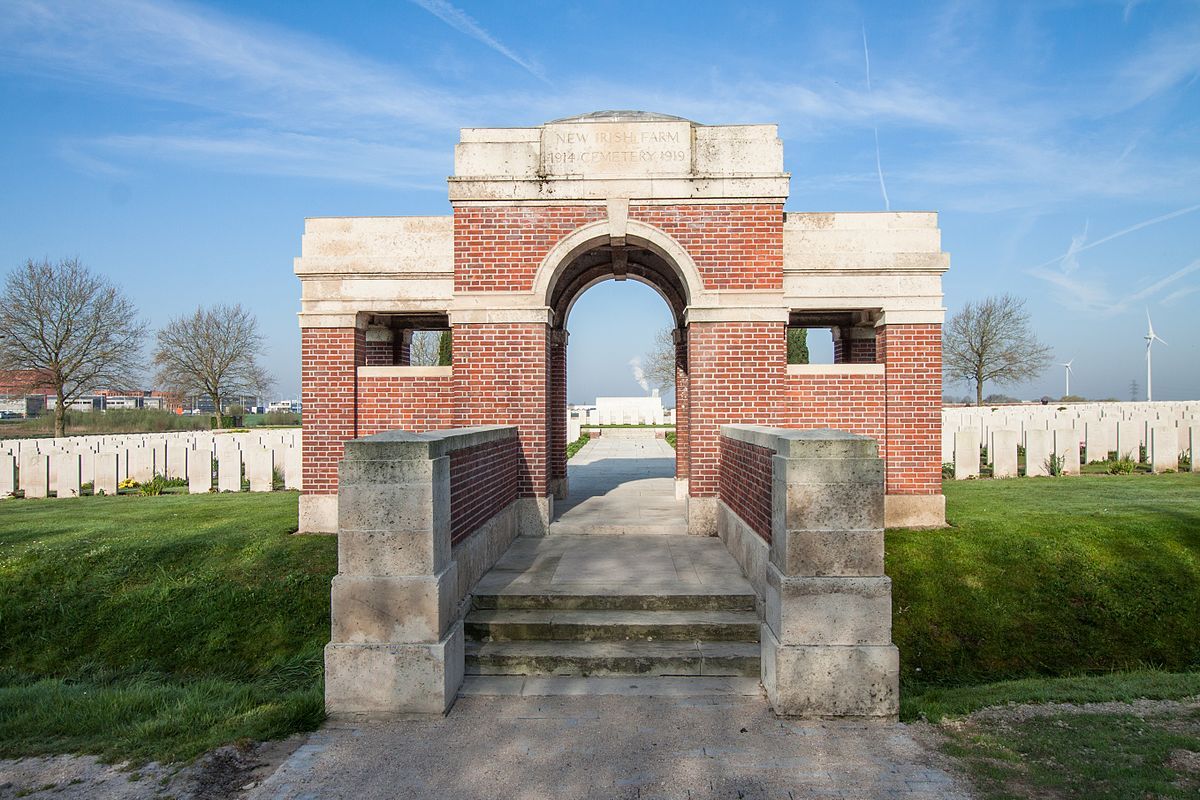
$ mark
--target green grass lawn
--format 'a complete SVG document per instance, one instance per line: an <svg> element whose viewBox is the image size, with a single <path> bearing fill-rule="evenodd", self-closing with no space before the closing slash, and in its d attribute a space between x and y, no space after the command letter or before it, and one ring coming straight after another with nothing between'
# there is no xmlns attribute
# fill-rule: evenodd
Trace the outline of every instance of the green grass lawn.
<svg viewBox="0 0 1200 800"><path fill-rule="evenodd" d="M329 581L337 569L334 538L291 536L298 522L294 492L2 501L0 511L0 756L86 751L111 758L185 760L230 740L273 738L316 727L323 718L321 651L329 636ZM1001 703L1183 697L1200 692L1200 475L1179 475L947 482L949 529L887 532L887 568L894 590L894 638L902 653L902 716L935 719Z"/></svg>
<svg viewBox="0 0 1200 800"><path fill-rule="evenodd" d="M17 500L0 502L0 705L0 756L58 752L88 752L114 758L182 760L238 738L269 739L316 727L324 717L321 651L329 636L329 582L336 569L336 541L331 537L291 536L297 525L297 494L283 492L267 494L85 498L65 500Z"/></svg>
<svg viewBox="0 0 1200 800"><path fill-rule="evenodd" d="M1177 671L1200 668L1200 474L1168 474L945 482L950 528L930 531L894 530L887 533L886 569L893 581L894 639L901 652L902 680L909 690L932 685L964 685L1035 676L1058 676L1146 667Z"/></svg>

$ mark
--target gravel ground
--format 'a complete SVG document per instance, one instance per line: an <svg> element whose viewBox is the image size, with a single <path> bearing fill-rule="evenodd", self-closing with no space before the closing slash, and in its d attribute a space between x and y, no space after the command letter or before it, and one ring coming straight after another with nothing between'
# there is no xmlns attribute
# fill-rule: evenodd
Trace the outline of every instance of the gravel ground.
<svg viewBox="0 0 1200 800"><path fill-rule="evenodd" d="M224 800L243 797L266 778L306 740L299 735L284 741L253 744L246 747L228 746L216 749L188 765L162 765L154 762L133 768L126 764L106 764L91 756L63 755L0 761L0 800L23 798L66 800L149 800L172 797L176 800Z"/></svg>

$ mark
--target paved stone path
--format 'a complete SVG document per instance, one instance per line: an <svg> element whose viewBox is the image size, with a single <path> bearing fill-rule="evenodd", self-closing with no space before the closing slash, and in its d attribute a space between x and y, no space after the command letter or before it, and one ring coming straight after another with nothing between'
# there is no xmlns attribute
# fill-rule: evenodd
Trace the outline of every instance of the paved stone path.
<svg viewBox="0 0 1200 800"><path fill-rule="evenodd" d="M564 800L576 798L660 800L719 798L750 800L820 798L955 800L970 797L960 781L930 763L929 754L900 724L796 721L775 719L760 697L461 697L447 717L364 723L332 723L315 735L249 796L257 800L287 800L404 798L414 800Z"/></svg>
<svg viewBox="0 0 1200 800"><path fill-rule="evenodd" d="M569 497L555 502L555 517L550 529L551 534L687 533L683 500L675 497L675 452L665 440L651 437L627 438L619 436L600 436L588 443L568 463Z"/></svg>
<svg viewBox="0 0 1200 800"><path fill-rule="evenodd" d="M716 592L752 593L753 589L719 538L684 535L632 534L616 538L580 535L555 535L544 537L518 537L496 564L482 579L476 592L486 594L504 591L526 594L556 593L571 594L596 594L607 588L614 594L644 594Z"/></svg>

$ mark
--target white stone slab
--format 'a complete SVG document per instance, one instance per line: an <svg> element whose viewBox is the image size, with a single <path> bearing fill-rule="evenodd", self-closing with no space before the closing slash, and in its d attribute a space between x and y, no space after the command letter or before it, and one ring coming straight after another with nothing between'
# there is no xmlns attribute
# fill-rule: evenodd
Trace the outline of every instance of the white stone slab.
<svg viewBox="0 0 1200 800"><path fill-rule="evenodd" d="M188 449L185 443L181 441L172 441L167 444L166 455L166 477L174 479L187 477L187 467Z"/></svg>
<svg viewBox="0 0 1200 800"><path fill-rule="evenodd" d="M1080 436L1074 428L1061 428L1054 431L1054 451L1056 456L1063 459L1063 475L1078 475L1080 471Z"/></svg>
<svg viewBox="0 0 1200 800"><path fill-rule="evenodd" d="M268 492L273 490L274 461L274 451L269 448L249 448L244 452L245 460L246 476L249 482L250 492Z"/></svg>
<svg viewBox="0 0 1200 800"><path fill-rule="evenodd" d="M20 465L20 483L26 498L44 498L48 496L50 483L49 476L49 456L32 451L28 451L22 454Z"/></svg>
<svg viewBox="0 0 1200 800"><path fill-rule="evenodd" d="M109 496L115 496L118 492L118 486L121 479L120 460L120 454L116 452L103 452L93 455L93 494L98 495L103 494Z"/></svg>
<svg viewBox="0 0 1200 800"><path fill-rule="evenodd" d="M222 452L218 454L218 491L223 492L240 492L242 487L242 453L238 450L227 448Z"/></svg>
<svg viewBox="0 0 1200 800"><path fill-rule="evenodd" d="M1051 431L1035 429L1031 429L1026 432L1026 476L1045 476L1050 474L1047 465L1053 447L1053 435Z"/></svg>
<svg viewBox="0 0 1200 800"><path fill-rule="evenodd" d="M11 498L17 488L16 479L16 458L12 455L8 454L0 455L0 499Z"/></svg>
<svg viewBox="0 0 1200 800"><path fill-rule="evenodd" d="M189 453L187 464L187 474L189 493L193 494L208 493L212 488L212 456L207 450L201 451L197 450Z"/></svg>
<svg viewBox="0 0 1200 800"><path fill-rule="evenodd" d="M980 463L980 435L978 429L959 430L955 435L955 479L965 479L978 476Z"/></svg>
<svg viewBox="0 0 1200 800"><path fill-rule="evenodd" d="M81 456L77 453L57 453L52 458L54 477L54 489L58 498L77 497L81 496Z"/></svg>
<svg viewBox="0 0 1200 800"><path fill-rule="evenodd" d="M993 477L997 478L1018 477L1018 449L1019 435L1018 431L1002 430L995 430L992 435L993 447Z"/></svg>
<svg viewBox="0 0 1200 800"><path fill-rule="evenodd" d="M1178 435L1173 426L1161 425L1151 426L1151 440L1149 457L1152 471L1156 472L1171 471L1177 470L1179 460Z"/></svg>

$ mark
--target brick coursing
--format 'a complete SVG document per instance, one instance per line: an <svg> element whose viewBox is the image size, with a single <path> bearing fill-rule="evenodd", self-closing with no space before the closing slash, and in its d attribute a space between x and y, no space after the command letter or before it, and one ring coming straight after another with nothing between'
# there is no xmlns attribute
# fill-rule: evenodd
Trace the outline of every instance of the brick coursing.
<svg viewBox="0 0 1200 800"><path fill-rule="evenodd" d="M879 442L881 458L886 453L885 399L886 385L884 375L856 375L788 374L787 379L787 394L785 427L804 429L830 428L870 436Z"/></svg>
<svg viewBox="0 0 1200 800"><path fill-rule="evenodd" d="M771 539L772 497L773 481L773 450L722 436L719 439L719 498L743 521L756 533L768 543Z"/></svg>
<svg viewBox="0 0 1200 800"><path fill-rule="evenodd" d="M689 489L690 495L713 497L718 494L719 428L722 424L780 425L787 417L786 335L784 322L706 322L690 324L688 334L689 397L690 426L688 434L691 459Z"/></svg>
<svg viewBox="0 0 1200 800"><path fill-rule="evenodd" d="M886 366L886 492L895 495L925 495L941 493L941 469L940 458L942 375L941 326L936 324L886 325L877 329L877 347Z"/></svg>
<svg viewBox="0 0 1200 800"><path fill-rule="evenodd" d="M532 288L537 268L553 246L569 233L587 223L606 218L607 211L603 206L576 206L542 207L458 207L454 209L455 292L497 291L526 291Z"/></svg>
<svg viewBox="0 0 1200 800"><path fill-rule="evenodd" d="M511 437L452 451L449 456L451 544L456 545L517 499L519 450L517 438Z"/></svg>
<svg viewBox="0 0 1200 800"><path fill-rule="evenodd" d="M783 205L764 204L695 204L671 206L649 205L630 205L629 217L660 229L680 243L695 262L707 289L777 289L782 287L783 243Z"/></svg>
<svg viewBox="0 0 1200 800"><path fill-rule="evenodd" d="M455 426L502 424L517 426L520 440L519 481L518 491L521 497L544 496L547 490L548 464L547 452L550 426L550 341L548 325L532 323L489 324L459 324L453 331L454 360L453 403Z"/></svg>
<svg viewBox="0 0 1200 800"><path fill-rule="evenodd" d="M303 328L301 334L302 368L303 488L307 494L335 494L337 490L337 464L341 460L345 442L357 437L356 403L357 367L365 362L365 334L363 330L352 328Z"/></svg>
<svg viewBox="0 0 1200 800"><path fill-rule="evenodd" d="M452 404L454 389L452 376L359 376L357 388L358 418L358 435L363 436L389 430L402 430L421 432L454 427Z"/></svg>

